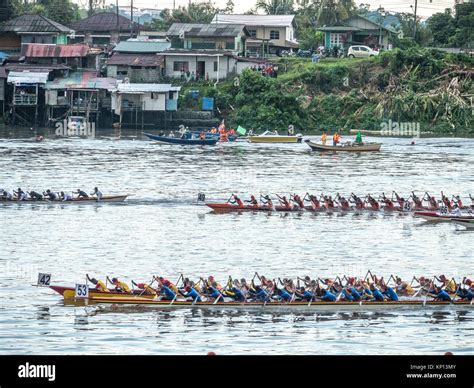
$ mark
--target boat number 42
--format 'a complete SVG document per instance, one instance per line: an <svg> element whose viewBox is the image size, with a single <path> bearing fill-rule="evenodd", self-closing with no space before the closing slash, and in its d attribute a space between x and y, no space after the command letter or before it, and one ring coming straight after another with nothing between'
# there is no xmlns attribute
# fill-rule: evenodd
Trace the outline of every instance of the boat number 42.
<svg viewBox="0 0 474 388"><path fill-rule="evenodd" d="M51 278L51 274L41 273L39 273L38 276L37 286L49 286L50 284Z"/></svg>

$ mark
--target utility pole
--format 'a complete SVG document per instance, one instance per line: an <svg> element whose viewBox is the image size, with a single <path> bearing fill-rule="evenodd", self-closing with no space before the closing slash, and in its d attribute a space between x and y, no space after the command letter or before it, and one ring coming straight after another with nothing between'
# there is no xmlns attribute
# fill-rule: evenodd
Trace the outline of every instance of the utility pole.
<svg viewBox="0 0 474 388"><path fill-rule="evenodd" d="M130 38L134 37L133 36L133 0L131 0L131 15L130 20L131 18L130 31Z"/></svg>
<svg viewBox="0 0 474 388"><path fill-rule="evenodd" d="M379 50L382 46L383 41L382 34L382 8L380 4L379 6L379 16L380 14L379 21L380 26L379 39Z"/></svg>
<svg viewBox="0 0 474 388"><path fill-rule="evenodd" d="M413 38L415 41L416 37L417 21L417 1L419 0L415 0L414 15L414 29Z"/></svg>

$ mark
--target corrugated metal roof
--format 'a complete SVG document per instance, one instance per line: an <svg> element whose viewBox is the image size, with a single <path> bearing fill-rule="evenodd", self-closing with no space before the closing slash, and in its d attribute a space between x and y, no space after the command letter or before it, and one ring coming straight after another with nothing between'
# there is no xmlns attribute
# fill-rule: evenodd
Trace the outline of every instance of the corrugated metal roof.
<svg viewBox="0 0 474 388"><path fill-rule="evenodd" d="M160 56L153 54L128 54L116 53L107 61L107 65L119 65L142 66L159 66L164 62L164 57L160 55Z"/></svg>
<svg viewBox="0 0 474 388"><path fill-rule="evenodd" d="M247 26L257 26L280 27L288 27L292 26L295 16L296 15L235 15L219 14L215 15L211 23L224 24L243 24Z"/></svg>
<svg viewBox="0 0 474 388"><path fill-rule="evenodd" d="M52 20L43 16L34 14L36 15L23 15L13 19L4 22L0 24L0 32L29 33L40 32L63 33L69 33L73 32L71 29Z"/></svg>
<svg viewBox="0 0 474 388"><path fill-rule="evenodd" d="M84 57L88 54L89 50L89 46L85 44L64 45L46 44L41 44L31 43L29 44L23 44L22 46L21 55L28 57L39 58L47 57L47 58L70 57Z"/></svg>
<svg viewBox="0 0 474 388"><path fill-rule="evenodd" d="M8 74L7 83L24 84L46 84L49 74L48 72L16 72L12 71Z"/></svg>
<svg viewBox="0 0 474 388"><path fill-rule="evenodd" d="M150 92L161 93L165 93L171 91L177 91L181 90L181 87L173 86L170 84L154 84L132 83L120 83L117 87L117 93L145 93Z"/></svg>
<svg viewBox="0 0 474 388"><path fill-rule="evenodd" d="M167 36L178 37L184 30L185 37L235 37L239 35L243 32L245 35L250 36L244 24L203 24L181 23L173 23L168 30Z"/></svg>
<svg viewBox="0 0 474 388"><path fill-rule="evenodd" d="M54 70L68 70L71 68L63 64L55 65L32 64L24 63L9 63L5 65L6 71L20 71L43 72L50 72Z"/></svg>
<svg viewBox="0 0 474 388"><path fill-rule="evenodd" d="M86 71L84 72L77 72L71 73L66 77L57 78L52 81L46 83L44 88L52 90L75 89L102 89L111 90L115 89L117 82L116 78L105 77L97 77L97 72L93 71Z"/></svg>
<svg viewBox="0 0 474 388"><path fill-rule="evenodd" d="M132 53L155 53L164 51L172 46L170 42L162 42L140 41L123 41L118 43L113 50L117 52Z"/></svg>
<svg viewBox="0 0 474 388"><path fill-rule="evenodd" d="M78 32L109 32L113 31L115 32L119 30L123 32L130 31L131 27L131 20L121 15L118 16L118 26L117 23L117 14L113 12L101 12L93 15L89 17L76 22L71 23L71 28ZM133 22L134 30L138 29L138 23Z"/></svg>

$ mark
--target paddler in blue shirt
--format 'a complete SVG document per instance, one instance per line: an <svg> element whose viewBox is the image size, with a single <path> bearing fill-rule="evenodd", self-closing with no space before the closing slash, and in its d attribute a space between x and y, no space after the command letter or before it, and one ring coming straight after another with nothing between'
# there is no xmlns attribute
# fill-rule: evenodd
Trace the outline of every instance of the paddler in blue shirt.
<svg viewBox="0 0 474 388"><path fill-rule="evenodd" d="M437 286L433 284L433 290L429 292L435 295L436 295L435 300L440 301L447 301L451 302L452 301L451 298L447 292L440 287Z"/></svg>
<svg viewBox="0 0 474 388"><path fill-rule="evenodd" d="M180 289L180 293L186 298L191 298L193 301L193 303L197 302L201 302L202 300L200 295L195 288L190 286L186 286L184 289L184 291Z"/></svg>
<svg viewBox="0 0 474 388"><path fill-rule="evenodd" d="M382 294L386 296L390 301L397 301L399 300L398 296L394 290L390 287L385 284L382 284L381 287Z"/></svg>
<svg viewBox="0 0 474 388"><path fill-rule="evenodd" d="M370 284L370 291L371 291L373 296L376 301L384 301L385 299L383 295L377 287L373 284L374 283Z"/></svg>
<svg viewBox="0 0 474 388"><path fill-rule="evenodd" d="M40 201L44 198L43 197L41 194L34 191L30 191L29 193L30 197L33 201Z"/></svg>

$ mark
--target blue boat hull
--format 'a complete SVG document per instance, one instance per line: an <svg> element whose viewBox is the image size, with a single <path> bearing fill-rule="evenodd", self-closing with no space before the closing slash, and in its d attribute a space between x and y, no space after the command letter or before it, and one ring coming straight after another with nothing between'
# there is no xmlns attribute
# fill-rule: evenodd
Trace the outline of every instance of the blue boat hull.
<svg viewBox="0 0 474 388"><path fill-rule="evenodd" d="M219 141L220 137L220 134L216 134L208 132L205 132L206 140L209 139L214 139ZM239 136L231 135L227 137L229 142L234 142L237 138ZM190 132L199 138L200 132L196 131Z"/></svg>
<svg viewBox="0 0 474 388"><path fill-rule="evenodd" d="M153 140L163 143L175 145L215 145L218 140L216 139L207 139L203 140L197 139L187 139L175 138L164 136L159 136L147 133L143 133L144 135Z"/></svg>

